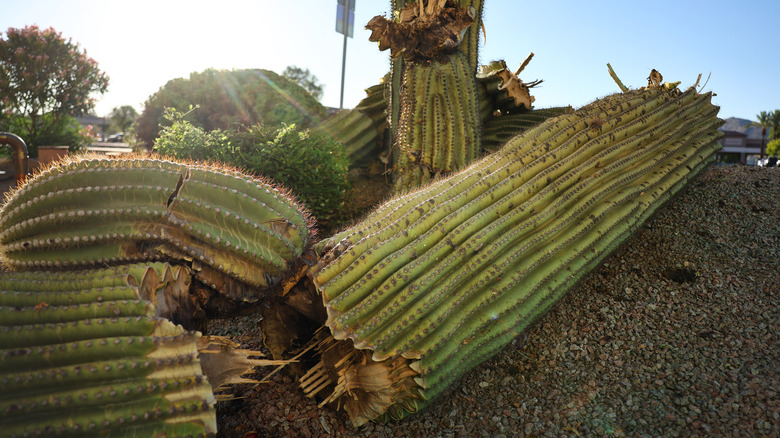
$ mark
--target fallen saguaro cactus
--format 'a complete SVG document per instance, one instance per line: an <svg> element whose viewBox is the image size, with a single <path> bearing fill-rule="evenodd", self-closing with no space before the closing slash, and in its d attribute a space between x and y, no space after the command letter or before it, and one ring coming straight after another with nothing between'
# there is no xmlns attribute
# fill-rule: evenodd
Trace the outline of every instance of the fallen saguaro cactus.
<svg viewBox="0 0 780 438"><path fill-rule="evenodd" d="M318 244L323 256L310 275L327 313L325 329L317 332L311 346L318 354L301 383L305 391L345 409L354 425L385 417L400 418L423 407L466 371L492 355L546 311L580 279L633 233L645 220L713 160L722 121L717 118L718 108L710 103L711 94L698 94L693 87L682 93L674 87L658 86L616 94L596 101L572 113L554 117L510 140L502 149L454 175L387 202L360 223Z"/></svg>
<svg viewBox="0 0 780 438"><path fill-rule="evenodd" d="M329 135L336 139L345 146L345 150L352 164L373 160L379 156L384 145L384 136L387 125L387 118L385 113L387 106L385 94L385 84L381 83L365 89L367 96L352 109L344 109L326 119L315 129Z"/></svg>
<svg viewBox="0 0 780 438"><path fill-rule="evenodd" d="M308 215L290 198L267 182L229 169L155 159L134 157L127 159L81 158L58 164L40 173L10 195L0 213L0 260L13 270L47 270L122 264L166 259L175 260L192 268L196 279L235 301L256 301L275 290L307 247L310 241Z"/></svg>
<svg viewBox="0 0 780 438"><path fill-rule="evenodd" d="M200 333L188 331L157 315L158 307L146 298L154 295L164 277L171 275L169 265L137 265L87 271L57 272L0 273L0 386L0 434L11 437L68 435L203 436L216 433L215 400L211 386L200 366L197 344Z"/></svg>
<svg viewBox="0 0 780 438"><path fill-rule="evenodd" d="M0 272L0 385L0 435L13 437L66 435L147 436L208 436L217 433L215 402L233 397L224 391L233 383L258 383L242 376L258 366L278 366L284 362L250 358L261 353L242 349L225 338L205 336L172 323L171 316L187 318L189 309L180 305L187 296L190 274L186 268L159 263L73 271Z"/></svg>

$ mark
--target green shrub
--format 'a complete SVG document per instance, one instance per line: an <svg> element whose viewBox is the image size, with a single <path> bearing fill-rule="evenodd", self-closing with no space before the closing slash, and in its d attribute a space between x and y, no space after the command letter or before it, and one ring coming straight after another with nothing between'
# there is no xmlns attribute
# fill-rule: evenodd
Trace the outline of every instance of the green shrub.
<svg viewBox="0 0 780 438"><path fill-rule="evenodd" d="M277 131L274 138L261 144L243 157L246 161L244 167L254 172L267 176L289 188L304 201L315 216L322 221L332 223L339 215L339 209L349 185L348 177L349 163L343 145L325 134L299 130L293 125L284 125ZM245 149L241 147L242 154Z"/></svg>
<svg viewBox="0 0 780 438"><path fill-rule="evenodd" d="M780 139L776 139L771 141L766 145L766 155L769 156L776 156L780 155Z"/></svg>
<svg viewBox="0 0 780 438"><path fill-rule="evenodd" d="M160 154L185 159L221 162L270 179L286 187L301 201L322 224L333 227L342 216L340 208L349 185L348 174L349 162L342 144L324 134L300 130L293 124L272 128L260 124L239 130L229 131L220 130L206 131L194 125L185 119L189 113L183 114L174 109L166 109L165 117L171 125L161 127L160 135L155 144L155 150Z"/></svg>
<svg viewBox="0 0 780 438"><path fill-rule="evenodd" d="M87 130L80 125L75 117L66 115L56 115L49 113L38 116L36 134L35 138L25 138L23 133L29 132L32 121L29 117L14 115L4 119L5 126L0 131L13 133L19 135L26 143L30 157L37 158L37 146L68 146L71 152L83 151L91 143L92 139Z"/></svg>

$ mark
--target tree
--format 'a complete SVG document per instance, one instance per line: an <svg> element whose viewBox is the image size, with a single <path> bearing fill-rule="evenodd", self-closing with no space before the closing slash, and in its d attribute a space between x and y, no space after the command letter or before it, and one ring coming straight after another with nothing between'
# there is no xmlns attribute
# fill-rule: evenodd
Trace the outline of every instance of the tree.
<svg viewBox="0 0 780 438"><path fill-rule="evenodd" d="M42 141L41 134L45 132L50 133L53 127L65 126L64 119L90 112L94 108L95 100L89 96L93 93L103 93L107 90L109 79L99 68L96 61L70 39L64 39L60 33L51 28L40 30L35 24L21 29L9 28L5 38L0 38L0 89L2 117L22 131L18 132L30 146L37 146Z"/></svg>
<svg viewBox="0 0 780 438"><path fill-rule="evenodd" d="M770 115L771 122L772 128L772 140L780 139L780 132L778 132L780 129L780 110L776 109Z"/></svg>
<svg viewBox="0 0 780 438"><path fill-rule="evenodd" d="M319 101L321 98L323 93L324 85L320 84L316 76L315 76L307 69L303 69L296 66L288 66L282 73L283 76L295 82L309 92L313 97Z"/></svg>
<svg viewBox="0 0 780 438"><path fill-rule="evenodd" d="M771 157L772 156L780 156L780 138L776 138L768 143L766 149L766 155Z"/></svg>
<svg viewBox="0 0 780 438"><path fill-rule="evenodd" d="M138 114L134 107L127 105L122 105L124 106L114 108L109 117L110 118L112 127L118 132L126 132L137 118Z"/></svg>
<svg viewBox="0 0 780 438"><path fill-rule="evenodd" d="M752 122L746 126L753 127L762 127L761 135L762 139L760 151L760 155L759 159L762 161L765 155L766 139L767 129L772 127L772 123L771 114L765 111L763 111L756 116L757 121Z"/></svg>
<svg viewBox="0 0 780 438"><path fill-rule="evenodd" d="M216 129L234 129L240 126L250 126L259 123L274 127L282 123L295 124L304 130L326 116L325 108L305 90L293 81L272 71L260 69L228 70L209 69L202 72L191 73L189 77L173 79L146 100L141 116L136 121L135 136L148 150L152 148L162 126L170 126L171 122L164 118L164 108L172 108L187 113L192 106L198 109L189 113L186 119L194 125L209 131Z"/></svg>

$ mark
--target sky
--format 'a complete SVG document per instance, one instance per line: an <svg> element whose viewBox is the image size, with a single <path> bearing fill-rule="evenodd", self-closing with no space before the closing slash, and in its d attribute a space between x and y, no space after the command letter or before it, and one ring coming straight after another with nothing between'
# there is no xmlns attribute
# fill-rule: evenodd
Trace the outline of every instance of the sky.
<svg viewBox="0 0 780 438"><path fill-rule="evenodd" d="M520 76L526 83L540 78L545 82L532 90L537 108L566 105L577 107L620 90L607 73L607 62L630 89L645 86L651 69L658 69L668 82L682 81L682 86L692 86L701 72L703 82L710 76L704 90L716 93L713 102L721 107L720 116L753 119L759 112L780 109L780 58L776 53L779 0L579 1L486 0L483 17L486 34L480 45L480 62L503 59L513 71L532 51L536 55ZM226 69L264 68L280 73L290 64L309 69L324 86L323 105L339 107L344 37L335 31L337 0L235 0L205 1L145 0L123 1L87 0L0 0L0 32L35 24L42 28L52 27L87 51L110 79L108 92L97 97L96 115L107 116L115 106L130 105L142 112L144 102L169 81L211 68ZM356 0L354 37L347 40L344 108L353 107L365 96L365 88L378 83L389 68L389 52L380 52L364 27L373 15L387 15L390 0Z"/></svg>

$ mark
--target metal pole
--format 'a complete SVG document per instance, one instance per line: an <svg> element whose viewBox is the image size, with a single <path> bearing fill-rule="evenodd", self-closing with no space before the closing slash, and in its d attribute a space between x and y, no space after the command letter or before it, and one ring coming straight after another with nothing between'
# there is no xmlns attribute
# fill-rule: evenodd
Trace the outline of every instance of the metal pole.
<svg viewBox="0 0 780 438"><path fill-rule="evenodd" d="M343 109L344 94L345 74L346 54L348 33L347 28L348 13L349 12L345 11L344 38L343 48L342 65L341 88L340 100L340 104L339 109Z"/></svg>

